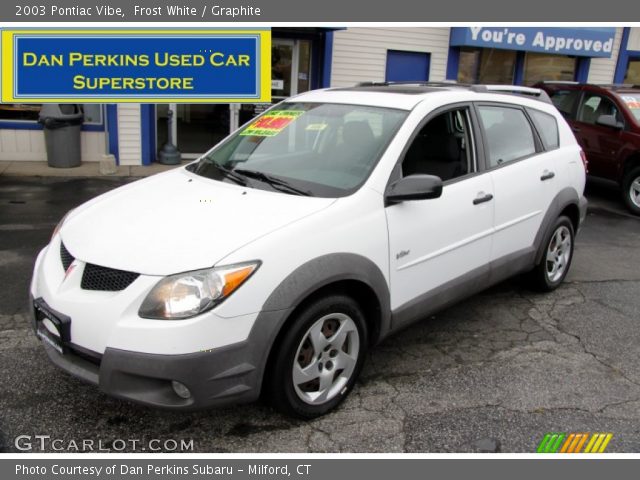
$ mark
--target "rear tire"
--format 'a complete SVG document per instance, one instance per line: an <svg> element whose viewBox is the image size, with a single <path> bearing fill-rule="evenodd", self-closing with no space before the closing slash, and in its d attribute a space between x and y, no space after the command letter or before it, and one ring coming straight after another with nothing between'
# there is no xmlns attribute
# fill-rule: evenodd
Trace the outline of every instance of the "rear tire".
<svg viewBox="0 0 640 480"><path fill-rule="evenodd" d="M323 415L336 407L350 392L361 370L368 344L368 335L366 323L360 306L350 297L336 294L322 297L308 305L300 312L289 326L281 342L276 347L275 356L267 383L267 398L277 410L288 415L308 419Z"/></svg>
<svg viewBox="0 0 640 480"><path fill-rule="evenodd" d="M573 225L570 219L565 216L559 216L552 228L550 233L545 240L545 245L541 261L529 274L530 285L536 290L543 292L549 292L555 290L564 280L569 270L573 256L575 235Z"/></svg>
<svg viewBox="0 0 640 480"><path fill-rule="evenodd" d="M640 166L631 169L625 176L622 183L622 189L623 199L629 211L630 211L635 215L640 215Z"/></svg>

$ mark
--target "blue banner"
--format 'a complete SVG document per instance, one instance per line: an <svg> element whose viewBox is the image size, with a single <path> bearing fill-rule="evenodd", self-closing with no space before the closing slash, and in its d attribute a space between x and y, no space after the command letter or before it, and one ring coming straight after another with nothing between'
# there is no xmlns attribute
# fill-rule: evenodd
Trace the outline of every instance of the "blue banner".
<svg viewBox="0 0 640 480"><path fill-rule="evenodd" d="M60 101L74 99L115 102L121 101L222 102L236 101L249 102L264 102L270 100L270 31L228 31L195 33L179 31L155 33L108 31L98 33L52 32L3 32L3 54L7 37L12 42L11 61L3 57L3 101L9 101L4 95L10 92L13 101ZM5 74L10 68L13 72L10 77ZM7 89L6 82L11 82L12 89Z"/></svg>
<svg viewBox="0 0 640 480"><path fill-rule="evenodd" d="M450 46L469 46L559 54L592 57L611 57L616 29L614 28L590 27L580 28L568 28L550 27L546 28L526 27L453 27L451 31Z"/></svg>

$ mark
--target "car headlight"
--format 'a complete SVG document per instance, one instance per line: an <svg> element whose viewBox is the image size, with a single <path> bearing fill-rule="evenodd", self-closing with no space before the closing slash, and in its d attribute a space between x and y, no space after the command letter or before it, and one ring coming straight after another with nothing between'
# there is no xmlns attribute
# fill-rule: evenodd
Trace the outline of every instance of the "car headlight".
<svg viewBox="0 0 640 480"><path fill-rule="evenodd" d="M188 272L165 277L154 286L143 302L139 310L139 316L144 318L173 320L190 318L206 311L223 301L243 284L259 267L259 261L245 263Z"/></svg>

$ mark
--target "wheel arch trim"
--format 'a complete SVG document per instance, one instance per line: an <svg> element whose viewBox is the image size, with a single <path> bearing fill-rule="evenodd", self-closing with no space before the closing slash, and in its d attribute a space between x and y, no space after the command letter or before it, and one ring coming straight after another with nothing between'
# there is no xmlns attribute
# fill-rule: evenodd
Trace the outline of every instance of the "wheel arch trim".
<svg viewBox="0 0 640 480"><path fill-rule="evenodd" d="M379 304L380 314L377 338L381 338L390 330L391 324L390 294L387 280L378 266L371 260L361 255L350 253L332 253L315 258L301 265L283 279L266 300L249 335L250 342L261 350L259 366L260 371L259 378L263 381L272 350L284 327L298 306L315 293L331 285L346 281L357 281L368 287L376 296Z"/></svg>
<svg viewBox="0 0 640 480"><path fill-rule="evenodd" d="M551 202L536 234L533 244L536 250L535 265L539 265L545 250L545 241L551 233L551 230L557 218L569 207L575 207L578 211L578 226L583 216L580 210L586 208L586 203L582 202L578 193L573 187L566 187L558 192ZM574 225L575 230L574 235L578 232Z"/></svg>

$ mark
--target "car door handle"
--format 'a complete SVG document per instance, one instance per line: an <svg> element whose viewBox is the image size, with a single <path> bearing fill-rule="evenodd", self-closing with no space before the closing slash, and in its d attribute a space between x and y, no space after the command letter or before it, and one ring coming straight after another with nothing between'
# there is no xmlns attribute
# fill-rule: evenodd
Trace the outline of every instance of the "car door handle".
<svg viewBox="0 0 640 480"><path fill-rule="evenodd" d="M494 198L492 194L485 194L481 191L478 196L478 197L473 200L473 204L476 205L490 201Z"/></svg>
<svg viewBox="0 0 640 480"><path fill-rule="evenodd" d="M576 132L580 132L580 128L576 127L571 127L572 131L578 133Z"/></svg>
<svg viewBox="0 0 640 480"><path fill-rule="evenodd" d="M545 170L540 178L541 181L545 181L551 179L555 177L555 173L547 170Z"/></svg>

